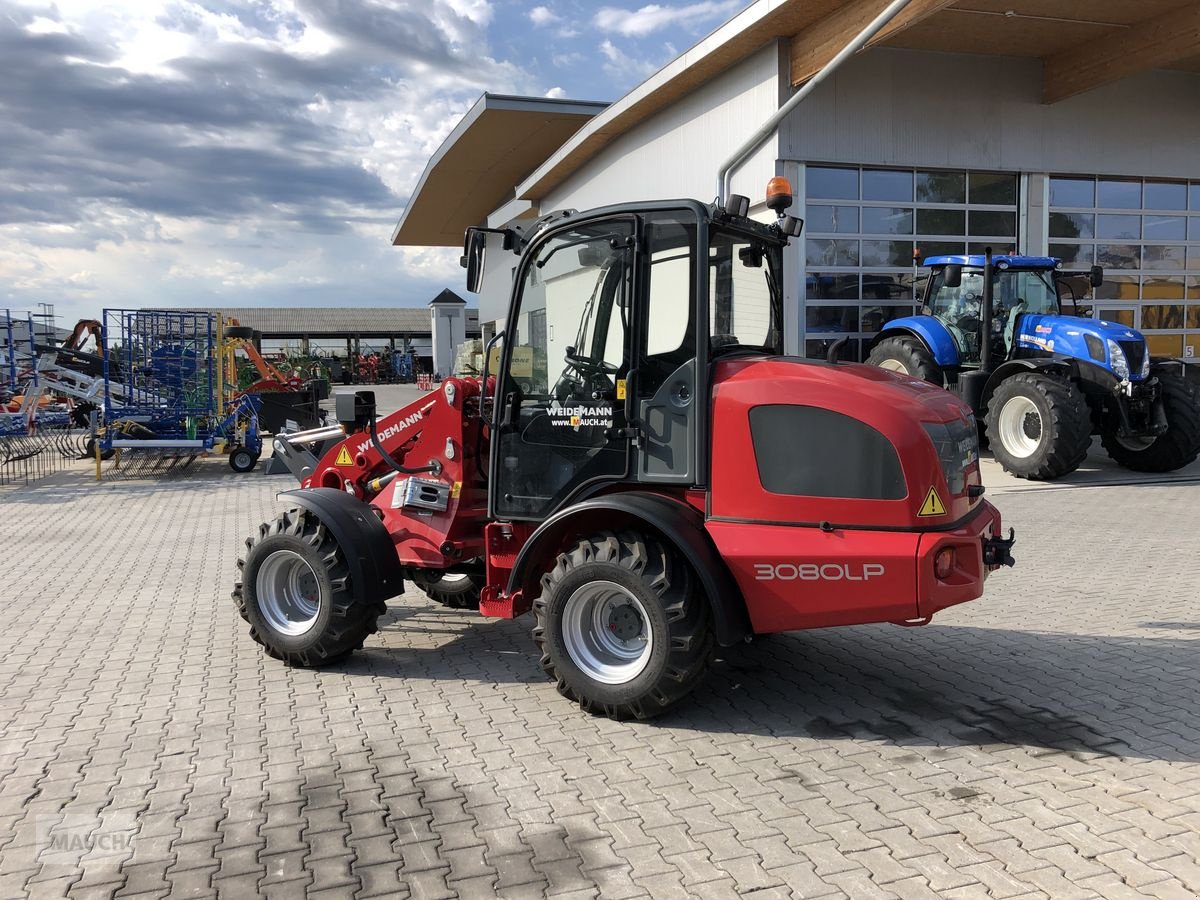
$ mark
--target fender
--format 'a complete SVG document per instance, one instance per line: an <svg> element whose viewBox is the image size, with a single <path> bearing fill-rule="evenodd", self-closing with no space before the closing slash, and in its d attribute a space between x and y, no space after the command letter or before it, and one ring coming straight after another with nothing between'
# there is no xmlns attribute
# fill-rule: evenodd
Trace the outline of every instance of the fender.
<svg viewBox="0 0 1200 900"><path fill-rule="evenodd" d="M954 367L959 365L960 359L957 347L950 333L935 317L928 315L902 317L887 323L871 343L871 348L882 339L900 334L908 334L922 341L932 354L940 367Z"/></svg>
<svg viewBox="0 0 1200 900"><path fill-rule="evenodd" d="M286 497L294 504L314 513L332 534L345 554L355 599L383 602L403 592L402 571L394 545L386 529L367 504L345 492L330 488L309 488L283 492L277 497Z"/></svg>
<svg viewBox="0 0 1200 900"><path fill-rule="evenodd" d="M1041 357L1024 357L1008 360L995 369L988 378L980 399L979 410L985 409L993 392L1006 379L1021 372L1043 371L1049 373L1059 373L1071 378L1078 377L1080 367L1077 360L1064 356L1048 356Z"/></svg>
<svg viewBox="0 0 1200 900"><path fill-rule="evenodd" d="M577 503L557 512L540 525L520 550L509 580L508 594L526 586L531 565L546 555L561 550L564 535L575 535L595 529L614 528L614 516L647 526L671 543L690 562L703 589L712 612L716 639L721 646L729 646L744 640L752 634L749 618L741 592L705 530L703 516L691 506L658 494L630 491L601 496Z"/></svg>

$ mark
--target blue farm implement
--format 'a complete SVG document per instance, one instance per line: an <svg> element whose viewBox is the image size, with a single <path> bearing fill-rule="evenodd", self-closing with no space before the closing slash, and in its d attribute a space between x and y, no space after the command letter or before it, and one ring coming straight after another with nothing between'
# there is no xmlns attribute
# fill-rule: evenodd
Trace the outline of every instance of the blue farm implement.
<svg viewBox="0 0 1200 900"><path fill-rule="evenodd" d="M214 315L190 311L107 309L102 320L103 424L96 447L97 459L120 455L129 457L123 469L149 474L159 471L175 471L191 464L199 456L212 451L228 452L232 469L249 472L255 465L263 449L257 421L262 402L256 394L246 394L230 402L225 402L219 360L219 322Z"/></svg>
<svg viewBox="0 0 1200 900"><path fill-rule="evenodd" d="M1086 458L1094 433L1115 462L1131 470L1157 473L1175 471L1200 456L1200 396L1186 378L1181 360L1151 359L1143 334L1123 325L1064 313L1062 297L1069 297L1076 312L1076 287L1098 287L1104 279L1100 267L1070 277L1056 258L1009 255L993 257L989 251L985 256L940 256L924 260L930 270L920 315L888 321L871 346L868 363L942 385L965 400L983 422L995 458L1010 474L1029 479L1053 479L1074 471Z"/></svg>

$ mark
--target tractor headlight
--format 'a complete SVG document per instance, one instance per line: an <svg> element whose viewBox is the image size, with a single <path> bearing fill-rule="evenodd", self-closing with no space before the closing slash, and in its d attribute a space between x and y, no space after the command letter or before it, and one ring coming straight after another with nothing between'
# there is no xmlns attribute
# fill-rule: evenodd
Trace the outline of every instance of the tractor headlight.
<svg viewBox="0 0 1200 900"><path fill-rule="evenodd" d="M1130 375L1130 371L1126 357L1123 351L1116 341L1108 338L1107 343L1112 370L1119 380L1125 381L1129 379Z"/></svg>
<svg viewBox="0 0 1200 900"><path fill-rule="evenodd" d="M1149 377L1151 373L1151 362L1149 349L1147 346L1143 352L1143 361L1141 369L1141 377L1144 379Z"/></svg>

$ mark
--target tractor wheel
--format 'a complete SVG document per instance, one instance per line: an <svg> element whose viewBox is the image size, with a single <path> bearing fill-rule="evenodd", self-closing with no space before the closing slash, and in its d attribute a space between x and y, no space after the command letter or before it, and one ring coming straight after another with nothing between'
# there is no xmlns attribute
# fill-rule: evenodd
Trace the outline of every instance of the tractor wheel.
<svg viewBox="0 0 1200 900"><path fill-rule="evenodd" d="M440 573L428 570L412 569L410 573L411 580L433 601L443 606L454 609L479 609L480 595L483 584L482 580L467 573Z"/></svg>
<svg viewBox="0 0 1200 900"><path fill-rule="evenodd" d="M1092 422L1088 404L1079 389L1069 381L1033 373L1019 373L1002 382L991 395L985 420L989 445L995 458L1007 472L1018 477L1036 480L1054 479L1074 471L1085 460L1091 441Z"/></svg>
<svg viewBox="0 0 1200 900"><path fill-rule="evenodd" d="M261 525L256 534L246 540L247 555L238 561L238 575L231 595L242 617L250 623L250 634L272 656L294 666L314 667L338 662L363 645L364 639L377 630L376 622L387 604L356 599L351 589L349 570L341 547L320 520L307 510L293 509L282 513L274 522Z"/></svg>
<svg viewBox="0 0 1200 900"><path fill-rule="evenodd" d="M541 578L542 594L533 604L537 622L532 635L541 652L541 667L556 683L558 691L587 711L615 718L653 718L690 693L702 679L711 658L714 644L711 615L706 599L694 588L690 567L664 546L640 534L603 532L581 541L566 553L558 555L554 568Z"/></svg>
<svg viewBox="0 0 1200 900"><path fill-rule="evenodd" d="M229 456L229 463L234 472L243 473L251 471L256 465L260 457L244 447L239 447L232 451Z"/></svg>
<svg viewBox="0 0 1200 900"><path fill-rule="evenodd" d="M224 330L224 339L236 339L249 340L253 338L254 334L254 329L247 326L227 326Z"/></svg>
<svg viewBox="0 0 1200 900"><path fill-rule="evenodd" d="M1109 456L1121 466L1138 472L1159 473L1175 471L1193 462L1200 453L1200 397L1187 379L1172 375L1159 375L1168 431L1154 438L1123 438L1108 429L1100 435L1102 443Z"/></svg>
<svg viewBox="0 0 1200 900"><path fill-rule="evenodd" d="M912 337L891 337L880 340L871 350L867 360L868 364L915 377L940 386L944 386L944 378L941 370L933 356L921 341Z"/></svg>

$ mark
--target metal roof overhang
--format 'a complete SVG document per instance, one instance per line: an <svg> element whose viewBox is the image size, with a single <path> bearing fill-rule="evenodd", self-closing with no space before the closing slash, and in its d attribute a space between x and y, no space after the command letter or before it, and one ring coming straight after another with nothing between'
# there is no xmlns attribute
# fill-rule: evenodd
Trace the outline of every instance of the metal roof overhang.
<svg viewBox="0 0 1200 900"><path fill-rule="evenodd" d="M484 94L454 129L428 163L393 234L392 243L399 246L461 246L465 227L483 223L492 211L512 198L512 186L518 183L563 144L578 129L608 105L601 103Z"/></svg>

